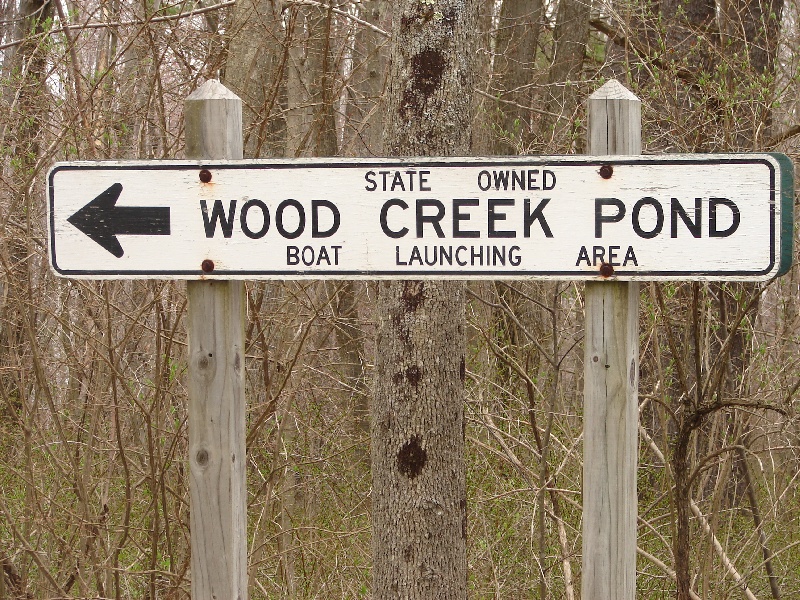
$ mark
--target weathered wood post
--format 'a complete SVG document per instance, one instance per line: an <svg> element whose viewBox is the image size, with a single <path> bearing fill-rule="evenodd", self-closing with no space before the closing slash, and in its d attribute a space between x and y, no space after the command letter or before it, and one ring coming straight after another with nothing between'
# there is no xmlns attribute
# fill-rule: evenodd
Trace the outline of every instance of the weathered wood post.
<svg viewBox="0 0 800 600"><path fill-rule="evenodd" d="M244 350L245 294L243 281L187 281L189 354L189 437L192 600L247 600L245 403L244 388ZM239 98L217 81L209 80L188 97L185 104L186 156L195 159L241 159L243 155L242 134L242 104ZM213 270L213 264L206 262L205 266L197 265L198 269ZM198 170L198 186L204 185Z"/></svg>
<svg viewBox="0 0 800 600"><path fill-rule="evenodd" d="M638 461L638 336L639 282L610 282L587 282L585 292L585 311L583 531L582 597L594 600L631 600L635 599L637 504L636 480ZM588 152L594 155L632 155L641 153L641 101L616 80L611 80L592 94L588 101ZM606 178L613 177L613 169L600 174Z"/></svg>

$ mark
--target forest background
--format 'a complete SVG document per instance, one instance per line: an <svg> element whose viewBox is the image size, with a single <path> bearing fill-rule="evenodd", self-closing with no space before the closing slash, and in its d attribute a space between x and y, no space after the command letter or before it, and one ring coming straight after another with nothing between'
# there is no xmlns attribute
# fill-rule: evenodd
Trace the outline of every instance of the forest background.
<svg viewBox="0 0 800 600"><path fill-rule="evenodd" d="M172 3L159 0L4 0L0 5L2 68L0 147L0 598L187 598L189 586L185 284L172 281L64 281L49 272L46 250L45 175L56 160L183 158L183 100L206 79L219 78L244 100L245 157L382 156L392 3L387 0L200 0ZM797 393L800 382L800 318L797 266L785 277L765 284L663 283L642 285L641 329L638 596L672 598L683 576L694 598L800 598L800 428ZM480 66L474 91L471 154L565 154L585 152L585 97L614 76L643 100L643 152L783 151L795 159L800 139L800 6L792 0L608 0L491 0L483 2L474 41ZM371 576L369 412L374 366L377 285L364 281L247 283L248 587L253 598L369 598ZM583 297L579 282L470 282L467 287L466 425L469 589L472 598L576 598L580 593ZM421 17L440 19L435 0L418 0ZM688 530L677 527L680 514L688 515Z"/></svg>

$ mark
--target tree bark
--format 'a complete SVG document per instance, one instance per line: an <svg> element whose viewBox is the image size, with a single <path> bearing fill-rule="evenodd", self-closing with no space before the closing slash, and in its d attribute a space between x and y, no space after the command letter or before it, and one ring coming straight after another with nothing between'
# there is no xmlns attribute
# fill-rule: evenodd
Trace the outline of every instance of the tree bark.
<svg viewBox="0 0 800 600"><path fill-rule="evenodd" d="M378 308L380 316L372 429L374 599L465 599L467 579L466 562L466 502L463 421L464 327L463 284L406 281L381 283Z"/></svg>
<svg viewBox="0 0 800 600"><path fill-rule="evenodd" d="M390 77L388 120L386 135L386 150L391 155L402 156L451 155L468 152L472 109L473 82L475 77L473 65L472 38L477 23L478 3L474 0L459 2L448 0L432 5L404 0L396 5Z"/></svg>
<svg viewBox="0 0 800 600"><path fill-rule="evenodd" d="M676 528L673 549L677 587L676 600L691 600L690 553L690 489L688 484L689 468L689 460L688 455L691 430L682 429L675 444L671 461L675 484L674 497L676 516Z"/></svg>
<svg viewBox="0 0 800 600"><path fill-rule="evenodd" d="M373 599L466 599L467 593L466 542L466 497L463 402L465 313L463 283L430 281L389 281L379 284L379 318L372 427L373 519ZM471 40L477 24L479 2L446 0L432 4L403 0L396 5L388 113L387 150L396 156L451 155L468 152L475 61Z"/></svg>
<svg viewBox="0 0 800 600"><path fill-rule="evenodd" d="M312 149L314 156L335 156L338 152L338 138L336 128L334 109L337 94L338 64L334 50L335 35L333 13L334 0L329 0L328 8L319 8L312 17L310 29L313 34L309 41L308 55L311 62L311 77L309 84L313 109Z"/></svg>

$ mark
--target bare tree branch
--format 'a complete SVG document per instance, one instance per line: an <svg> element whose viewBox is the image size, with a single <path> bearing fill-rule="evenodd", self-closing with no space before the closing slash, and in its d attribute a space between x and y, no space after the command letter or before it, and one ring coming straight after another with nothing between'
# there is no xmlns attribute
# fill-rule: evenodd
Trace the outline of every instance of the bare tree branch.
<svg viewBox="0 0 800 600"><path fill-rule="evenodd" d="M88 22L81 24L68 25L53 29L41 34L27 37L23 39L16 40L0 45L0 50L3 50L17 46L28 41L33 38L42 37L60 33L67 33L73 31L81 31L89 29L99 29L112 28L141 25L173 21L210 12L234 5L237 0L226 0L226 1L213 5L186 12L176 14L150 18L143 20L104 22Z"/></svg>

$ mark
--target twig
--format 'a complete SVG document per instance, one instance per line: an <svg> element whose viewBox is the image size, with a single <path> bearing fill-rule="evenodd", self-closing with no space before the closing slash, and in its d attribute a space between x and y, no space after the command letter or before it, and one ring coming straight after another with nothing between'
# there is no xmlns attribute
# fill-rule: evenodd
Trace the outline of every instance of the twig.
<svg viewBox="0 0 800 600"><path fill-rule="evenodd" d="M723 565L734 580L740 587L743 593L748 600L758 600L749 589L746 582L730 560L711 528L708 521L692 498L689 497L690 508L699 521L705 533L710 536L715 551L719 557ZM664 462L664 456L653 439L640 424L639 429L640 433L650 447L659 458ZM673 572L664 565L664 569L673 579L677 579ZM637 549L639 553L656 563L656 559L652 558L641 550ZM696 594L690 590L690 594L695 598Z"/></svg>
<svg viewBox="0 0 800 600"><path fill-rule="evenodd" d="M390 37L389 33L373 24L359 18L347 12L324 3L313 0L286 0L286 4L297 5L301 5L320 7L347 18L385 37Z"/></svg>
<svg viewBox="0 0 800 600"><path fill-rule="evenodd" d="M235 4L237 0L227 0L220 3L186 12L141 20L127 21L97 22L88 22L81 24L66 25L32 36L28 36L24 39L16 40L0 45L0 51L17 46L33 38L79 30L112 28L142 25L171 21L202 14L221 9Z"/></svg>
<svg viewBox="0 0 800 600"><path fill-rule="evenodd" d="M747 448L736 446L740 458L746 486L747 494L755 527L758 535L763 557L763 563L770 585L770 589L774 600L781 600L781 594L777 576L775 576L772 561L773 556L767 543L767 537L764 531L762 518L760 512L756 496L748 462L745 453Z"/></svg>
<svg viewBox="0 0 800 600"><path fill-rule="evenodd" d="M748 600L757 600L756 596L750 591L744 578L740 575L722 547L706 518L702 513L694 500L690 498L690 507L693 513L698 519L704 531L710 537L715 551L728 572L734 580L740 587L743 593Z"/></svg>
<svg viewBox="0 0 800 600"><path fill-rule="evenodd" d="M664 571L673 581L677 581L677 577L676 572L653 555L638 547L637 548L637 553L651 562ZM689 592L692 600L703 600L697 593L690 589Z"/></svg>
<svg viewBox="0 0 800 600"><path fill-rule="evenodd" d="M26 552L36 564L39 570L53 587L61 596L66 597L67 594L54 578L50 571L42 561L40 553L35 550L15 525L15 521L6 504L1 494L0 496L0 510L5 515L5 519L12 534L21 544Z"/></svg>
<svg viewBox="0 0 800 600"><path fill-rule="evenodd" d="M484 304L492 308L502 310L507 316L513 320L515 324L537 348L545 359L553 368L558 369L559 365L548 353L535 336L530 333L522 324L507 305L498 303L494 303L485 299L468 289L467 294Z"/></svg>
<svg viewBox="0 0 800 600"><path fill-rule="evenodd" d="M723 454L734 451L748 452L748 449L740 445L733 445L731 446L726 446L712 453L705 456L695 468L688 478L687 487L691 488L698 475L707 468L706 465L712 460Z"/></svg>
<svg viewBox="0 0 800 600"><path fill-rule="evenodd" d="M604 34L612 41L616 44L622 47L633 51L642 62L648 61L659 68L666 68L666 66L660 58L648 56L647 51L640 47L632 40L623 33L616 29L605 20L598 18L592 18L589 23L596 30ZM697 78L696 74L686 68L676 67L675 75L680 79L691 85L697 85Z"/></svg>
<svg viewBox="0 0 800 600"><path fill-rule="evenodd" d="M767 148L771 148L786 140L799 134L800 134L800 124L795 124L766 141L764 145Z"/></svg>
<svg viewBox="0 0 800 600"><path fill-rule="evenodd" d="M556 117L561 117L560 113L555 113L537 108L532 106L526 106L516 102L500 98L485 91L480 89L474 90L479 94L492 100L511 106L542 115Z"/></svg>

